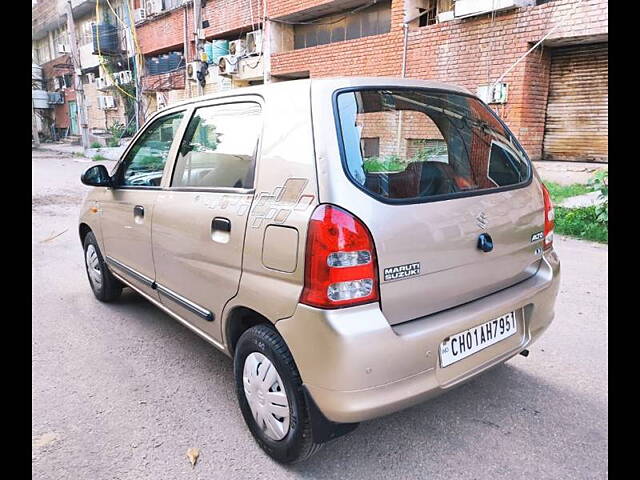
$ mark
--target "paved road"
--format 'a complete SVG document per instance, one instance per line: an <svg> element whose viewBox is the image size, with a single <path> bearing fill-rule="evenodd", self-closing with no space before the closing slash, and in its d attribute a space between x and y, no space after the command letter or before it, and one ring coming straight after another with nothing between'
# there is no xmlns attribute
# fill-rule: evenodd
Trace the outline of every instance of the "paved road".
<svg viewBox="0 0 640 480"><path fill-rule="evenodd" d="M274 463L255 444L244 425L234 397L231 360L135 294L127 292L116 305L99 304L89 290L76 231L77 208L85 188L78 181L80 173L92 163L39 151L33 157L32 273L33 277L32 360L32 459L33 479L180 479L315 478L410 479L599 479L607 477L608 420L607 247L568 239L555 240L563 262L563 282L555 321L527 358L520 356L439 398L391 416L364 423L353 434L333 441L307 463L286 467ZM201 449L200 461L193 469L184 454L191 446Z"/></svg>

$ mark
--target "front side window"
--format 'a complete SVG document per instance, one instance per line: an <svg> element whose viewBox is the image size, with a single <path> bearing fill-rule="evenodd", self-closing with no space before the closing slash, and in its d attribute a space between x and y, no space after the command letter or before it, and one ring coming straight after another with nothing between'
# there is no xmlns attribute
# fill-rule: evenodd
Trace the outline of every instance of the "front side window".
<svg viewBox="0 0 640 480"><path fill-rule="evenodd" d="M261 128L261 110L259 104L246 102L211 106L197 109L189 123L180 146L172 183L172 187L235 188L252 188L256 157Z"/></svg>
<svg viewBox="0 0 640 480"><path fill-rule="evenodd" d="M117 173L116 184L122 186L156 187L160 185L168 155L174 138L183 116L183 111L165 116L156 120L148 127L128 153Z"/></svg>
<svg viewBox="0 0 640 480"><path fill-rule="evenodd" d="M461 194L514 186L528 182L531 175L531 167L525 153L511 134L486 106L476 99L465 95L419 89L365 89L340 93L337 98L337 113L339 118L345 168L350 179L366 192L383 199L415 203L443 195ZM376 148L367 148L371 138L376 138Z"/></svg>

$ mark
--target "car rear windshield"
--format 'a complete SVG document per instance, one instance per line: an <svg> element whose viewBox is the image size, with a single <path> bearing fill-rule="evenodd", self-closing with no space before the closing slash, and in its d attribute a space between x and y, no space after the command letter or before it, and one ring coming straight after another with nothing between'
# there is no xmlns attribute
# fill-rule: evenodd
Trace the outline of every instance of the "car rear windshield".
<svg viewBox="0 0 640 480"><path fill-rule="evenodd" d="M531 176L530 162L521 146L500 120L480 100L461 94L423 89L362 89L340 92L336 99L344 166L351 181L371 195L386 201L412 203L475 194L487 191L510 188L527 183Z"/></svg>

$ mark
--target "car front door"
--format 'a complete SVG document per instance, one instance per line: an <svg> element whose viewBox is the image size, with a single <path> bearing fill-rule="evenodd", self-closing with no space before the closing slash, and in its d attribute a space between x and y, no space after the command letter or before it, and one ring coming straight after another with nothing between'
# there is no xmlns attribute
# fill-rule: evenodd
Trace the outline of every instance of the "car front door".
<svg viewBox="0 0 640 480"><path fill-rule="evenodd" d="M159 299L153 286L155 274L151 245L151 228L154 205L161 188L167 158L175 152L174 142L184 116L184 110L164 115L151 122L136 140L118 165L112 177L113 186L105 190L100 206L102 231L107 263L114 273L124 278L141 291L154 299Z"/></svg>
<svg viewBox="0 0 640 480"><path fill-rule="evenodd" d="M243 246L248 216L254 194L253 179L262 123L260 103L256 102L214 103L198 107L193 112L178 150L169 185L159 193L155 203L152 233L157 288L161 302L192 325L217 341L221 341L220 317L225 304L238 291L242 265Z"/></svg>

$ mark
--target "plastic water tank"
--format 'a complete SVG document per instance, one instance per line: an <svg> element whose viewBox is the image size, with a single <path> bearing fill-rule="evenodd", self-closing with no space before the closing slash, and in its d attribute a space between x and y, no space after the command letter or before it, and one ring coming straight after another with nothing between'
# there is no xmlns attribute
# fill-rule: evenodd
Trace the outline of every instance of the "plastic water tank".
<svg viewBox="0 0 640 480"><path fill-rule="evenodd" d="M167 54L163 54L159 56L159 72L157 73L164 73L168 71L169 71L169 55Z"/></svg>
<svg viewBox="0 0 640 480"><path fill-rule="evenodd" d="M159 61L158 57L153 57L147 61L147 66L148 74L151 75L155 75L159 73Z"/></svg>
<svg viewBox="0 0 640 480"><path fill-rule="evenodd" d="M209 63L218 64L220 57L224 56L229 54L229 42L226 40L214 40L211 44L211 55L208 54L209 59L208 61Z"/></svg>
<svg viewBox="0 0 640 480"><path fill-rule="evenodd" d="M207 61L208 63L212 63L211 60L213 53L212 54L213 49L213 46L211 42L206 42L204 45L204 51L207 56Z"/></svg>
<svg viewBox="0 0 640 480"><path fill-rule="evenodd" d="M113 25L105 23L98 24L92 24L92 31L94 52L98 52L98 33L99 35L99 44L100 52L109 53L114 53L118 52L118 33L117 28Z"/></svg>
<svg viewBox="0 0 640 480"><path fill-rule="evenodd" d="M169 53L169 64L168 66L170 71L173 71L177 69L181 66L183 55L181 52L173 52Z"/></svg>
<svg viewBox="0 0 640 480"><path fill-rule="evenodd" d="M45 109L49 108L49 101L48 92L44 90L32 90L32 96L34 108L39 109Z"/></svg>

